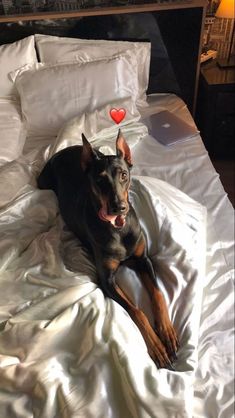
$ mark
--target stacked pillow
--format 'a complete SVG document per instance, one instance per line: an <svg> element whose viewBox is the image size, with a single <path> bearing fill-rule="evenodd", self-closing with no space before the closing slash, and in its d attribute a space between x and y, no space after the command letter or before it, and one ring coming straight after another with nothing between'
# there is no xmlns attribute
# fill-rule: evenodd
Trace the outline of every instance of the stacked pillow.
<svg viewBox="0 0 235 418"><path fill-rule="evenodd" d="M70 38L62 38L44 35L35 35L35 41L41 63L36 65L24 67L11 75L21 99L22 112L27 123L28 135L43 135L56 136L64 123L77 115L90 112L116 100L130 98L140 106L146 105L146 92L148 85L148 80L150 57L150 44L146 43L92 40L86 40Z"/></svg>
<svg viewBox="0 0 235 418"><path fill-rule="evenodd" d="M56 136L65 122L77 115L90 112L116 99L131 97L132 96L135 101L138 93L138 88L135 58L127 52L110 58L81 63L77 62L71 62L52 64L39 64L32 66L26 66L12 74L12 78L20 95L22 112L26 121L29 136Z"/></svg>
<svg viewBox="0 0 235 418"><path fill-rule="evenodd" d="M30 36L22 40L13 43L0 46L0 124L1 128L0 151L0 165L18 158L22 151L25 139L26 133L21 115L21 110L17 90L10 77L9 73L27 64L30 65L37 63L37 57L34 42L34 36Z"/></svg>
<svg viewBox="0 0 235 418"><path fill-rule="evenodd" d="M150 42L133 42L77 39L71 38L62 38L44 35L35 35L35 42L40 62L38 64L34 44L34 37L29 37L9 45L0 46L1 57L0 62L1 73L0 84L0 96L20 99L22 115L26 125L28 136L56 136L61 128L67 121L76 116L94 111L110 103L115 107L115 101L130 99L140 107L146 105L146 94L149 77L150 53Z"/></svg>
<svg viewBox="0 0 235 418"><path fill-rule="evenodd" d="M91 40L50 36L37 34L35 37L35 41L41 62L48 63L54 63L70 61L74 61L81 63L90 62L99 59L103 59L110 58L116 55L124 53L128 51L131 56L136 60L135 65L135 69L137 73L137 81L138 85L137 102L138 105L145 105L146 101L146 93L148 86L149 78L150 58L151 46L149 42L133 42L123 41L101 40Z"/></svg>
<svg viewBox="0 0 235 418"><path fill-rule="evenodd" d="M15 98L16 93L16 89L9 76L10 72L19 68L27 64L33 64L38 62L35 49L34 42L34 36L30 36L18 41L13 43L0 46L0 98Z"/></svg>

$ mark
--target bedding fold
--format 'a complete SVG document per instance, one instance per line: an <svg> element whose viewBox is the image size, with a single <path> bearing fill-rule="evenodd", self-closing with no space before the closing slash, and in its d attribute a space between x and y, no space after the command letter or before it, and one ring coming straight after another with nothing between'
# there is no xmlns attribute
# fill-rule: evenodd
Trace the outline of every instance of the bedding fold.
<svg viewBox="0 0 235 418"><path fill-rule="evenodd" d="M161 287L169 306L169 311L180 338L181 345L174 371L158 369L149 356L141 334L126 312L112 300L105 298L98 286L92 258L64 224L59 214L56 198L51 191L38 191L35 185L36 170L43 162L23 158L3 167L1 172L14 173L15 180L23 171L25 176L21 181L20 187L13 192L11 175L5 175L0 187L5 191L0 214L0 297L1 315L0 352L0 415L14 417L20 410L23 417L37 416L46 417L58 416L85 417L176 417L192 417L194 375L197 365L197 344L203 282L205 272L206 212L203 207L178 190L163 181L141 176L133 177L130 193L130 198L140 218L147 239L149 251ZM118 272L117 279L124 290L130 295L152 320L148 297L138 276L124 266ZM99 132L92 144L101 148L115 134L116 128L111 132ZM136 121L126 126L127 139L136 133ZM140 128L140 137L145 129Z"/></svg>

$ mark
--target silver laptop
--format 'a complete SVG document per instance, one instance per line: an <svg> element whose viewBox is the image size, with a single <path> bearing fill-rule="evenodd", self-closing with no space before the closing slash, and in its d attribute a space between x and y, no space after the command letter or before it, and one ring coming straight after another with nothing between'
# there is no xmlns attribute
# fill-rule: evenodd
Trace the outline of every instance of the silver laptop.
<svg viewBox="0 0 235 418"><path fill-rule="evenodd" d="M199 133L195 126L191 126L182 119L169 111L165 110L153 115L148 118L147 124L149 129L149 133L160 143L167 146L172 145L178 142L186 141L190 139L194 136Z"/></svg>

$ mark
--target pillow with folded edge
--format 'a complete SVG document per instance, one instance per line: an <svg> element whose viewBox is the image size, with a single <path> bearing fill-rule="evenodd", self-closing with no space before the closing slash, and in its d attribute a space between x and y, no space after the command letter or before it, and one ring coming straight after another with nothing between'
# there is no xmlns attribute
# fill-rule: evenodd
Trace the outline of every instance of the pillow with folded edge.
<svg viewBox="0 0 235 418"><path fill-rule="evenodd" d="M73 117L86 112L92 111L101 106L117 99L131 97L136 101L138 90L138 83L136 67L136 61L134 55L127 52L104 60L100 60L83 63L71 62L67 63L47 64L38 64L31 66L26 66L12 73L11 75L20 96L22 113L26 123L28 135L33 136L56 136L64 123Z"/></svg>
<svg viewBox="0 0 235 418"><path fill-rule="evenodd" d="M102 40L96 40L60 37L47 35L35 34L35 42L40 61L44 63L53 63L69 61L85 62L114 56L127 51L135 56L137 65L138 79L138 93L137 102L138 106L146 106L146 93L149 81L151 46L150 42L136 42L124 41Z"/></svg>
<svg viewBox="0 0 235 418"><path fill-rule="evenodd" d="M16 97L17 92L9 77L9 73L27 64L33 64L38 62L34 42L34 36L30 36L10 44L5 44L0 46L0 98L7 98L11 99Z"/></svg>
<svg viewBox="0 0 235 418"><path fill-rule="evenodd" d="M89 142L106 154L115 154L115 140L117 136L119 127L124 135L132 129L133 131L133 123L135 123L135 135L128 137L128 144L131 149L139 140L139 136L140 124L141 126L141 134L147 134L147 128L140 123L138 123L141 117L136 105L131 97L123 99L119 99L104 105L96 109L92 112L84 113L71 119L63 125L57 136L57 137L49 147L46 157L48 159L57 152L62 149L75 145L82 145L82 133L86 136ZM126 113L124 119L118 124L115 123L110 116L110 110L114 108L117 109L125 109Z"/></svg>

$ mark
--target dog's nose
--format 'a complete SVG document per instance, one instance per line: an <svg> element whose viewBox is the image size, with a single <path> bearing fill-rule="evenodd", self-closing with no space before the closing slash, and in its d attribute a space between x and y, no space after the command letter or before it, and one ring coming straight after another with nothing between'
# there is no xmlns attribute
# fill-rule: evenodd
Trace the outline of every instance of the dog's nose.
<svg viewBox="0 0 235 418"><path fill-rule="evenodd" d="M123 201L120 202L115 204L113 204L110 208L112 213L114 214L118 214L123 213L125 212L127 208L127 204Z"/></svg>
<svg viewBox="0 0 235 418"><path fill-rule="evenodd" d="M120 206L119 207L120 212L122 213L126 211L126 203L125 202L121 202Z"/></svg>

